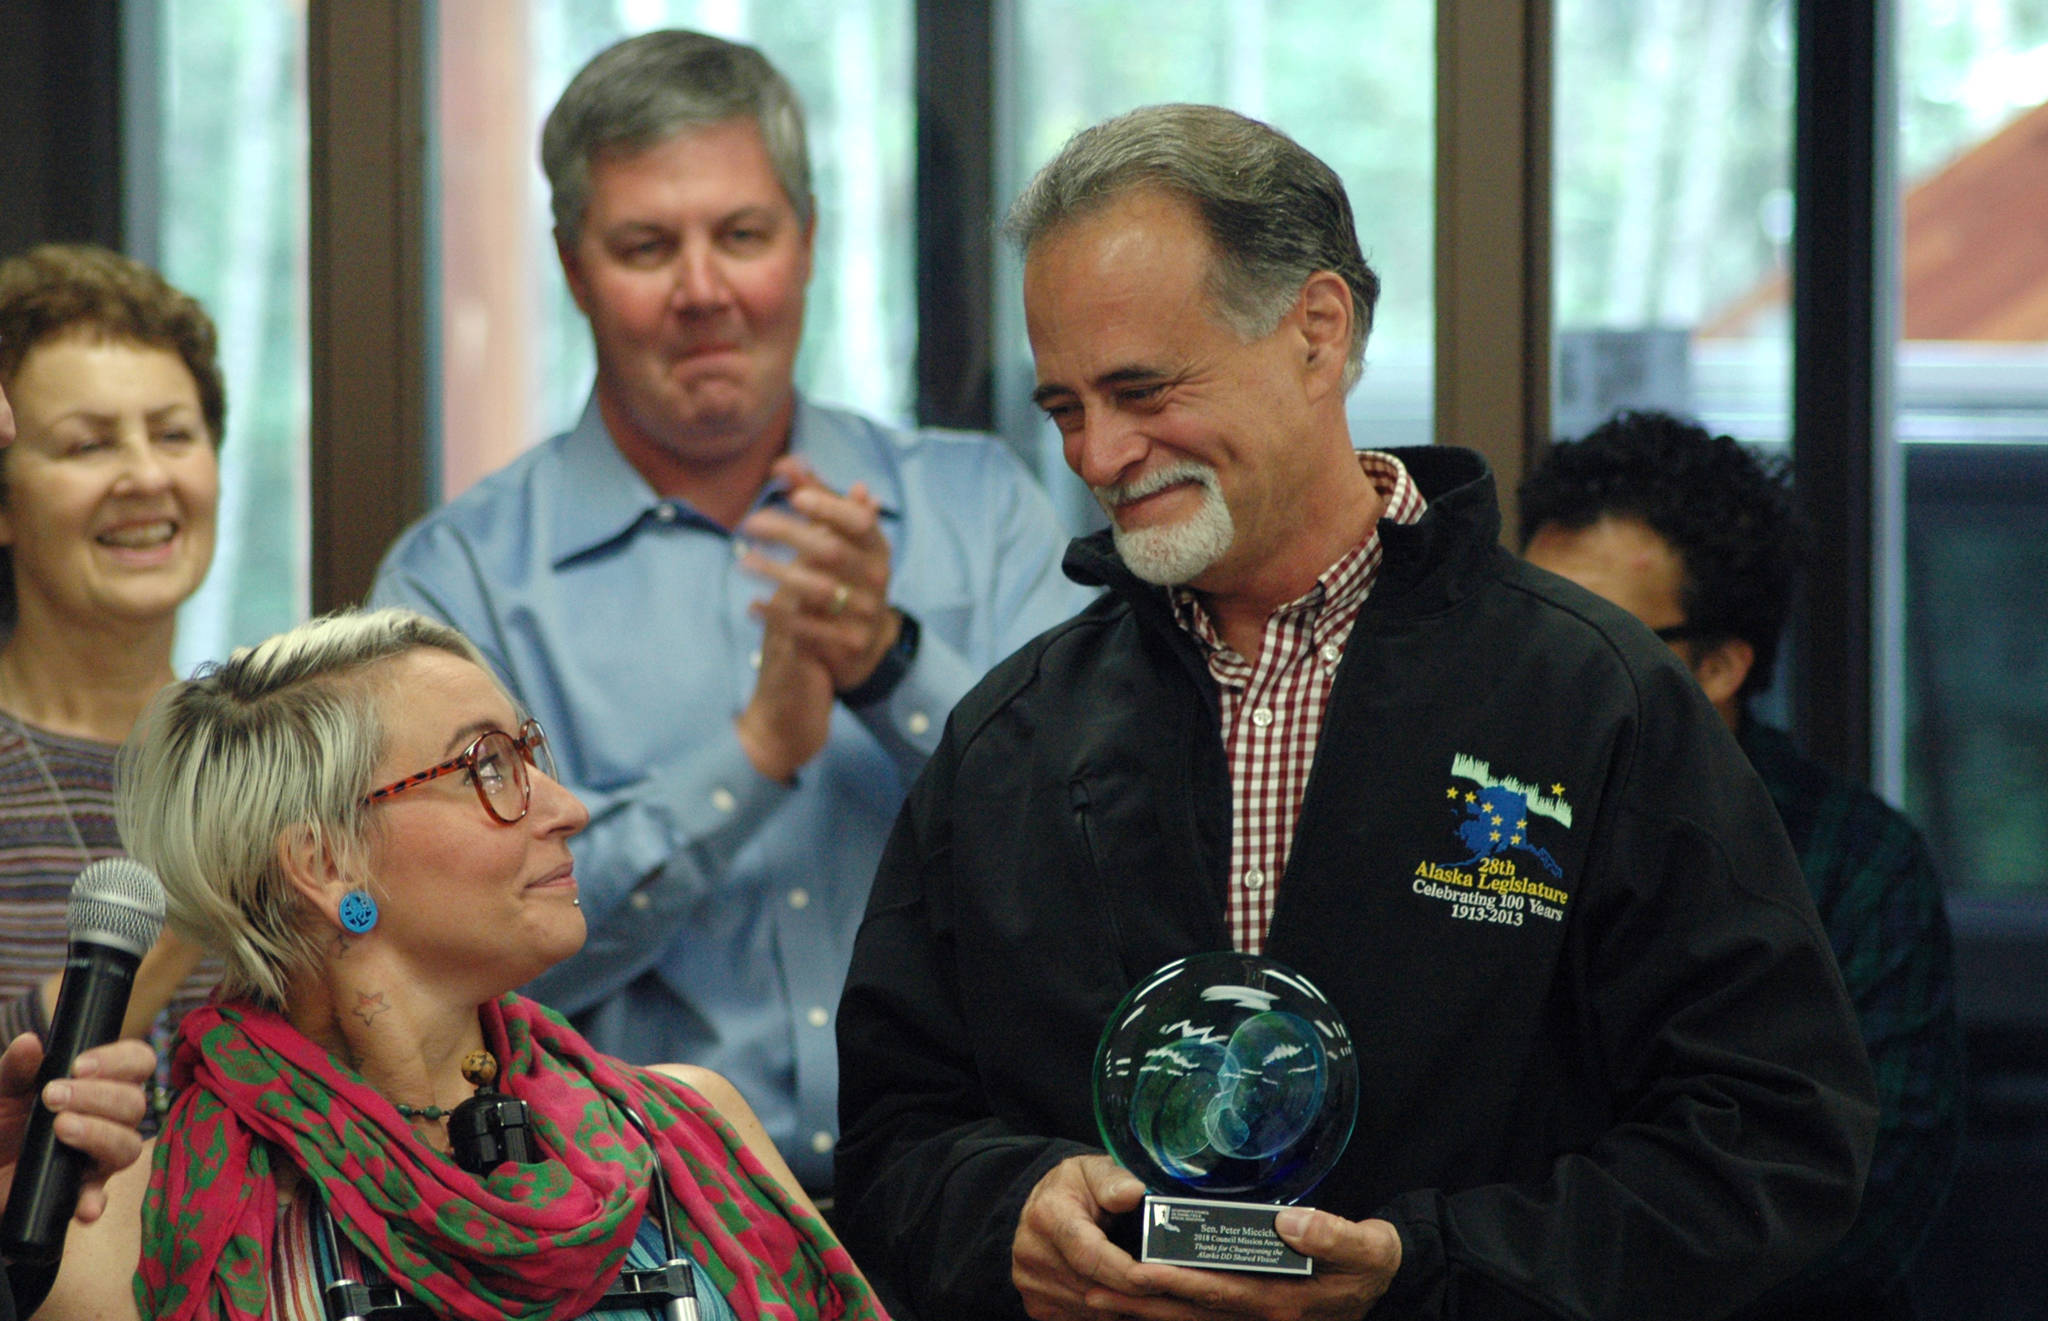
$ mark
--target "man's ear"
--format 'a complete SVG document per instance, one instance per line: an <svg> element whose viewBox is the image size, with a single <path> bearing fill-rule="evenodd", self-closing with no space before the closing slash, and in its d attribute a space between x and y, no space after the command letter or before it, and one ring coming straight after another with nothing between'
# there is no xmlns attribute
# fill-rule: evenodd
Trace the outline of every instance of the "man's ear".
<svg viewBox="0 0 2048 1321"><path fill-rule="evenodd" d="M308 906L336 926L340 926L339 908L342 897L354 887L344 872L332 848L310 824L300 823L285 828L278 836L277 855L287 880Z"/></svg>
<svg viewBox="0 0 2048 1321"><path fill-rule="evenodd" d="M1311 383L1311 397L1319 397L1332 389L1341 392L1349 355L1354 314L1349 284L1338 274L1326 270L1313 273L1303 285L1297 302L1305 368Z"/></svg>
<svg viewBox="0 0 2048 1321"><path fill-rule="evenodd" d="M1702 652L1696 650L1692 666L1693 673L1712 704L1725 711L1732 708L1754 664L1755 654L1753 646L1744 640L1731 637Z"/></svg>
<svg viewBox="0 0 2048 1321"><path fill-rule="evenodd" d="M566 284L579 311L588 319L589 312L587 277L582 268L576 246L558 225L553 232L558 258L562 268Z"/></svg>

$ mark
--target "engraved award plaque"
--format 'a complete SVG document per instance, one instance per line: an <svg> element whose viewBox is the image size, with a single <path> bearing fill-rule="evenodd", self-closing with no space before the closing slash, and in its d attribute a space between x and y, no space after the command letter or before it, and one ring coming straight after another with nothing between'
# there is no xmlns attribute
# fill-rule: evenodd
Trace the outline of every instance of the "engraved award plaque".
<svg viewBox="0 0 2048 1321"><path fill-rule="evenodd" d="M1094 1108L1100 1134L1111 1155L1150 1190L1142 1209L1141 1258L1145 1261L1225 1270L1309 1274L1313 1263L1286 1246L1273 1227L1278 1210L1307 1194L1333 1167L1349 1141L1357 1106L1358 1063L1346 1027L1322 993L1305 978L1271 959L1233 953L1211 953L1178 960L1160 969L1126 996L1100 1038L1094 1069Z"/></svg>

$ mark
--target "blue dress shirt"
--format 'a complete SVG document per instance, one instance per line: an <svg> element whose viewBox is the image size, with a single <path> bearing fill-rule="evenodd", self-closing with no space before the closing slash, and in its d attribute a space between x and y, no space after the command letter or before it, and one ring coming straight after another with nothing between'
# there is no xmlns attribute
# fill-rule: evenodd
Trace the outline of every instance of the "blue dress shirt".
<svg viewBox="0 0 2048 1321"><path fill-rule="evenodd" d="M902 797L936 744L951 706L998 660L1085 605L1090 595L1060 573L1066 537L1042 491L1002 443L984 435L897 429L799 400L790 447L836 490L864 480L878 501L892 559L891 602L921 622L919 654L889 698L859 712L836 706L826 747L788 786L761 776L745 756L732 725L754 688L762 629L747 608L772 586L737 563L744 542L682 500L660 498L609 439L593 397L575 428L532 450L412 527L387 553L371 597L375 605L408 605L448 621L468 635L549 734L561 778L591 810L591 825L571 842L590 934L584 950L534 982L528 992L566 1013L599 1048L637 1063L690 1062L724 1073L746 1097L806 1187L827 1190L837 1129L834 1013L872 877ZM784 499L772 482L755 507Z"/></svg>

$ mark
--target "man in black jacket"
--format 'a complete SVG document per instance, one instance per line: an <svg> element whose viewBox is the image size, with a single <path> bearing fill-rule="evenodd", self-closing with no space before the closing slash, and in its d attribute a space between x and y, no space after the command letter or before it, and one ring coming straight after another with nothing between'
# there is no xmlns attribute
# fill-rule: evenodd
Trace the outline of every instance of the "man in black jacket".
<svg viewBox="0 0 2048 1321"><path fill-rule="evenodd" d="M1361 257L1344 189L1322 163L1267 127L1210 107L1153 107L1083 132L1038 177L1013 210L1042 405L1113 525L1069 550L1068 574L1111 590L1000 666L958 706L884 853L841 1008L840 1216L857 1256L925 1317L1713 1316L1734 1310L1826 1248L1852 1219L1872 1136L1872 1081L1833 963L1767 795L1681 665L1635 620L1504 552L1485 463L1464 450L1353 451L1342 403L1361 361L1378 281ZM1089 1076L1096 1039L1124 992L1171 959L1224 947L1268 954L1319 984L1347 1021L1363 1071L1357 1127L1342 1161L1277 1230L1317 1264L1305 1281L1138 1264L1112 1237L1144 1191L1098 1149Z"/></svg>

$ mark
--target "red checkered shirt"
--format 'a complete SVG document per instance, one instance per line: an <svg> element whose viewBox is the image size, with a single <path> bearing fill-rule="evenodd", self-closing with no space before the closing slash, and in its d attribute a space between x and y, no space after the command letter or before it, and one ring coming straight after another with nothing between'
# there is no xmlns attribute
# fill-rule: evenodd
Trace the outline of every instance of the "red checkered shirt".
<svg viewBox="0 0 2048 1321"><path fill-rule="evenodd" d="M1227 918L1234 949L1255 955L1262 949L1317 744L1328 695L1351 630L1376 579L1382 559L1382 543L1376 531L1324 571L1308 592L1275 610L1266 622L1258 663L1251 664L1225 643L1197 593L1183 587L1174 593L1177 620L1204 648L1210 672L1218 684L1221 720L1232 790L1232 845ZM1383 518L1406 524L1416 522L1427 505L1403 465L1389 454L1361 450L1359 464L1388 503Z"/></svg>

